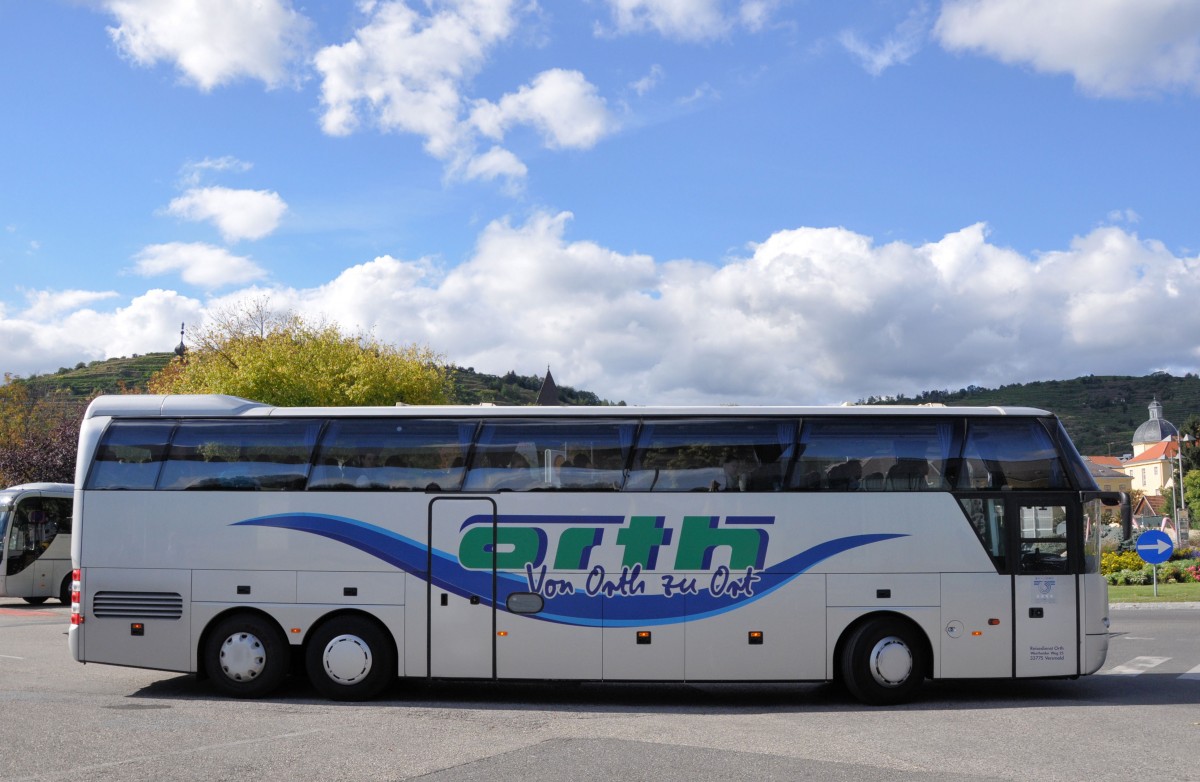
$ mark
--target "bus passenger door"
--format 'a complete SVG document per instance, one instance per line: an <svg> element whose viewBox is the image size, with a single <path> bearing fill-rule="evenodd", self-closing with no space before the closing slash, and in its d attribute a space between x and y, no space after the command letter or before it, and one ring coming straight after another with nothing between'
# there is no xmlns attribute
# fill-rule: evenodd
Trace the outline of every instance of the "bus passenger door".
<svg viewBox="0 0 1200 782"><path fill-rule="evenodd" d="M494 606L496 505L491 498L458 496L433 498L429 507L428 654L430 677L494 678L495 674L495 610Z"/></svg>
<svg viewBox="0 0 1200 782"><path fill-rule="evenodd" d="M1008 499L1008 512L1011 540L1015 539L1014 606L1014 672L1017 677L1072 676L1080 673L1080 636L1077 551L1079 522L1069 504L1055 503L1058 498L1024 495Z"/></svg>
<svg viewBox="0 0 1200 782"><path fill-rule="evenodd" d="M5 593L21 597L42 598L58 595L57 586L53 579L53 561L44 555L57 537L58 527L44 503L49 503L36 494L24 495L8 515L10 519L4 539L4 557Z"/></svg>

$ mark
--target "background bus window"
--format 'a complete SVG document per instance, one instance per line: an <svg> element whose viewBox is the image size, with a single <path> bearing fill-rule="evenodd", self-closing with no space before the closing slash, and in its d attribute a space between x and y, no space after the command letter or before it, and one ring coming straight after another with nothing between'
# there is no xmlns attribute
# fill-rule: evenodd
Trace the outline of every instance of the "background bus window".
<svg viewBox="0 0 1200 782"><path fill-rule="evenodd" d="M800 453L789 488L800 490L867 491L906 491L945 490L949 488L948 471L953 462L951 455L957 451L958 428L954 422L922 419L886 420L812 419L805 421L801 434Z"/></svg>
<svg viewBox="0 0 1200 782"><path fill-rule="evenodd" d="M180 423L173 436L158 485L159 490L297 490L304 488L310 460L320 426L319 422L306 420L226 421L193 420Z"/></svg>
<svg viewBox="0 0 1200 782"><path fill-rule="evenodd" d="M622 487L625 466L637 425L631 421L536 421L522 420L485 423L481 429L464 485L467 491L524 490L569 490L614 491Z"/></svg>
<svg viewBox="0 0 1200 782"><path fill-rule="evenodd" d="M970 422L958 488L979 490L1010 489L1066 489L1070 487L1055 445L1040 421L1028 419L998 419Z"/></svg>
<svg viewBox="0 0 1200 782"><path fill-rule="evenodd" d="M16 575L38 560L59 534L69 534L71 530L71 515L72 501L67 499L31 497L20 502L14 509L7 542L7 576Z"/></svg>
<svg viewBox="0 0 1200 782"><path fill-rule="evenodd" d="M796 420L735 420L709 420L646 422L639 436L633 466L625 486L626 490L645 491L780 491L784 486L790 461L795 450Z"/></svg>
<svg viewBox="0 0 1200 782"><path fill-rule="evenodd" d="M307 488L317 490L456 491L462 482L465 459L478 423L474 421L388 419L344 419L331 421L323 437Z"/></svg>
<svg viewBox="0 0 1200 782"><path fill-rule="evenodd" d="M155 487L175 421L114 421L105 431L89 474L86 488L91 490L102 489L127 490L151 490Z"/></svg>

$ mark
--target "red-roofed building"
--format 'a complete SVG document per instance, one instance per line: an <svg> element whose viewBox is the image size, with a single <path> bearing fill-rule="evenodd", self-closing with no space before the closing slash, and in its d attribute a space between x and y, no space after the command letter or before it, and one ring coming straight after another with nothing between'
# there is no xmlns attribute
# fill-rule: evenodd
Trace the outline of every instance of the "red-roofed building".
<svg viewBox="0 0 1200 782"><path fill-rule="evenodd" d="M1130 476L1132 489L1140 491L1149 498L1171 494L1175 489L1176 462L1179 446L1179 430L1162 416L1162 405L1155 398L1149 406L1150 418L1136 430L1133 439L1133 457L1122 463L1120 469Z"/></svg>
<svg viewBox="0 0 1200 782"><path fill-rule="evenodd" d="M1111 457L1085 456L1085 463L1101 491L1112 492L1130 492L1132 487L1132 480L1128 474L1123 471L1123 465L1118 457Z"/></svg>
<svg viewBox="0 0 1200 782"><path fill-rule="evenodd" d="M1141 491L1147 495L1161 495L1171 492L1174 486L1175 462L1178 450L1178 442L1161 442L1143 449L1139 454L1122 465L1122 470L1132 478L1132 488Z"/></svg>

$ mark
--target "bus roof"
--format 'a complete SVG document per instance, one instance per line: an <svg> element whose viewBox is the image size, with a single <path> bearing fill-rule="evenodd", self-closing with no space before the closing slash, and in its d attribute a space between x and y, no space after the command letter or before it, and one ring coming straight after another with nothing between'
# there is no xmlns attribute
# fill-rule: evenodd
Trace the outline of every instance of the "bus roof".
<svg viewBox="0 0 1200 782"><path fill-rule="evenodd" d="M1023 407L951 407L935 405L747 406L529 406L447 405L372 407L276 407L227 395L108 395L97 397L89 406L84 418L107 417L348 417L409 416L522 418L676 416L706 416L715 417L748 415L807 417L812 416L908 415L917 416L1050 416L1049 412L1040 409Z"/></svg>

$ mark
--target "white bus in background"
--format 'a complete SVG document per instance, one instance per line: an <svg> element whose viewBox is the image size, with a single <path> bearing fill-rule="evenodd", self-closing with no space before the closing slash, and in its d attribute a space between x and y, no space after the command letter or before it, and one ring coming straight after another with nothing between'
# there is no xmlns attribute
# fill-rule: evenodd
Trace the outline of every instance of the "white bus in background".
<svg viewBox="0 0 1200 782"><path fill-rule="evenodd" d="M40 604L53 596L65 604L70 604L72 576L71 547L73 485L57 483L31 483L11 487L0 491L0 532L4 546L0 552L0 596L22 598L30 604Z"/></svg>
<svg viewBox="0 0 1200 782"><path fill-rule="evenodd" d="M319 693L346 701L376 696L398 676L430 679L656 681L841 681L864 702L883 704L911 699L924 679L1075 677L1100 669L1108 646L1107 586L1098 572L1100 503L1129 508L1125 495L1100 492L1056 417L1033 409L914 407L512 407L278 408L224 396L112 396L94 400L81 427L74 548L75 581L69 642L75 660L201 674L230 696L255 697L272 692L298 663Z"/></svg>

